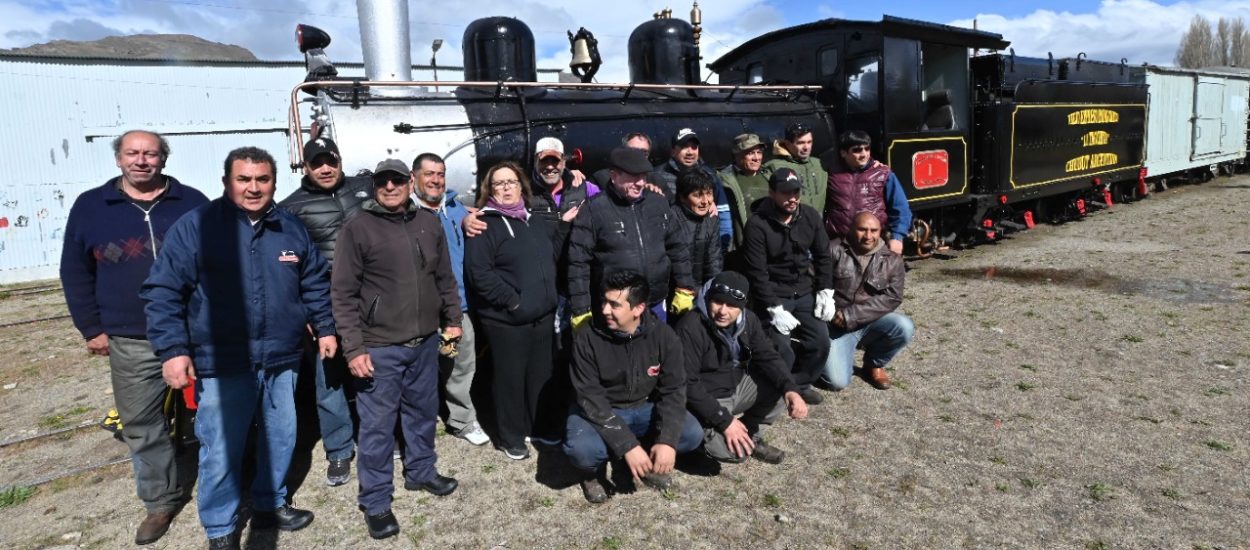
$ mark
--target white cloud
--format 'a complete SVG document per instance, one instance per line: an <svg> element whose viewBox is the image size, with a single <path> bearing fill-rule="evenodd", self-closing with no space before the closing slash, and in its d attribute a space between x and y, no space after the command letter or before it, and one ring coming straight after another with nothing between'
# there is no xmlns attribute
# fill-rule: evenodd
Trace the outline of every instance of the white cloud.
<svg viewBox="0 0 1250 550"><path fill-rule="evenodd" d="M1214 21L1221 17L1250 19L1250 1L1198 0L1165 5L1149 0L1103 0L1094 13L1078 13L1038 10L1021 17L1009 18L993 14L980 14L975 17L979 29L998 33L1011 42L1017 56L1044 57L1051 51L1057 58L1075 56L1084 51L1090 59L1118 62L1122 57L1135 66L1144 62L1171 66L1179 39L1196 13ZM953 25L970 28L974 24L970 18L949 22Z"/></svg>

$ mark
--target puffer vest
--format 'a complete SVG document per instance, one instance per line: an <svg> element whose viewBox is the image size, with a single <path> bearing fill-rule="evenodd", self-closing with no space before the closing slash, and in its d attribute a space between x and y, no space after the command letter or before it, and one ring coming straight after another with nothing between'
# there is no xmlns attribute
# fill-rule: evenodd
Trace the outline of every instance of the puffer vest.
<svg viewBox="0 0 1250 550"><path fill-rule="evenodd" d="M867 167L858 171L849 171L843 162L836 162L829 173L824 220L826 230L831 239L842 237L847 233L856 214L866 211L871 212L877 217L883 228L887 226L888 216L883 193L890 175L889 167L873 159Z"/></svg>

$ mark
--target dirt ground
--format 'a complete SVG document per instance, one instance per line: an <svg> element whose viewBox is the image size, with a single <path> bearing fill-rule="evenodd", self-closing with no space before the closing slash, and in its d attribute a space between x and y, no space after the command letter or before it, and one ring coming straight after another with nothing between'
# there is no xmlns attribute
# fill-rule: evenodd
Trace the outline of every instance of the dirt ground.
<svg viewBox="0 0 1250 550"><path fill-rule="evenodd" d="M897 388L882 392L858 381L814 408L806 422L781 421L768 437L789 454L783 465L726 465L717 477L678 472L679 489L665 496L644 488L593 507L566 475L559 451L541 451L531 461L511 462L500 453L445 436L437 439L441 470L460 479L460 490L446 498L398 490L394 506L403 531L395 540L370 541L355 505L354 483L333 489L321 485L324 463L317 448L308 482L296 495L296 504L317 512L316 522L298 533L245 536L251 548L786 548L1250 548L1250 402L1248 398L1250 304L1250 176L1176 189L1066 225L1040 227L1003 242L911 264L904 308L917 322L917 340L892 364ZM87 357L70 323L63 320L0 329L0 386L0 425L0 441L101 417L111 401L106 360ZM128 548L142 515L127 465L120 465L43 485L27 498L0 498L0 548ZM92 428L55 441L0 448L0 486L19 484L44 474L125 455L124 446ZM0 299L3 322L54 314L64 309L59 294ZM205 542L192 504L155 548L202 548Z"/></svg>

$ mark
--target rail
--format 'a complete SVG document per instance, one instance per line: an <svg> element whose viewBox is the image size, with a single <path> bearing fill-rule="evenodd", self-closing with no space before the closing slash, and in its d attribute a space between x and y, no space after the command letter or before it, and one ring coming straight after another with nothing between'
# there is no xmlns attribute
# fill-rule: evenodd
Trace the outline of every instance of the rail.
<svg viewBox="0 0 1250 550"><path fill-rule="evenodd" d="M820 86L810 85L720 85L601 83L512 82L462 81L379 81L335 80L305 82L297 85L292 89L288 114L288 149L292 169L296 169L303 165L303 131L299 113L299 92L313 88L334 88L357 89L364 87L438 87L486 88L497 90L531 88L597 90L624 90L628 93L637 90L669 91L674 90L704 90L708 91L729 90L734 94L741 91L797 92L822 90Z"/></svg>

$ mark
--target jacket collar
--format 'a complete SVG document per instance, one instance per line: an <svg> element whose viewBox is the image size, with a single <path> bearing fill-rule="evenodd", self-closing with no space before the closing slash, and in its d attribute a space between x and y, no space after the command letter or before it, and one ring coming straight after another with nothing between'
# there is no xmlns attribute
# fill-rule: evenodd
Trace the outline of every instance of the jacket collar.
<svg viewBox="0 0 1250 550"><path fill-rule="evenodd" d="M660 322L653 312L648 307L644 312L638 329L633 334L628 334L610 329L603 325L599 317L594 317L594 322L591 329L613 344L622 344L643 338L652 331L654 326Z"/></svg>
<svg viewBox="0 0 1250 550"><path fill-rule="evenodd" d="M121 176L118 176L106 181L103 200L107 203L128 202L131 200L119 187ZM167 190L160 196L161 200L170 199L179 199L183 198L183 190L184 186L177 180L174 177L162 174L162 177L166 180Z"/></svg>

